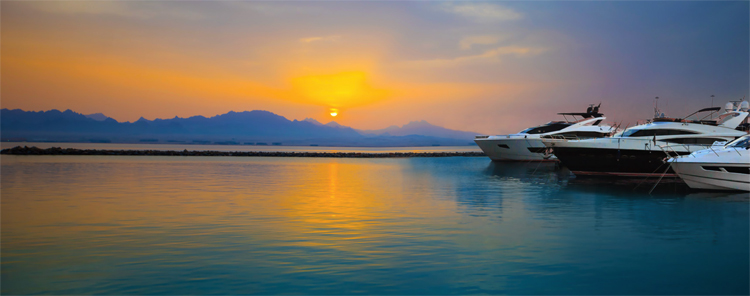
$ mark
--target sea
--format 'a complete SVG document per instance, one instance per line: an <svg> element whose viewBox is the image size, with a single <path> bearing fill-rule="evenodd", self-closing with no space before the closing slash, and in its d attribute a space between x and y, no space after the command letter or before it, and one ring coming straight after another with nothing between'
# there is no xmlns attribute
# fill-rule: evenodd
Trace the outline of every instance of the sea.
<svg viewBox="0 0 750 296"><path fill-rule="evenodd" d="M493 163L487 157L395 158L304 158L142 156L37 156L0 155L1 208L0 294L148 294L153 295L200 294L530 294L543 295L682 294L750 294L750 198L746 192L694 192L678 181L619 181L577 178L555 163ZM339 151L358 148L319 147Z"/></svg>
<svg viewBox="0 0 750 296"><path fill-rule="evenodd" d="M319 146L243 145L221 145L209 144L205 145L197 144L152 144L130 143L68 143L46 142L0 142L0 149L6 149L18 146L23 147L34 147L45 149L54 147L84 149L107 150L149 150L172 151L181 151L185 150L194 151L228 151L233 152L237 151L246 152L252 151L271 152L317 152L368 153L414 152L421 153L462 152L479 152L483 151L477 145L457 146L401 147L341 147Z"/></svg>

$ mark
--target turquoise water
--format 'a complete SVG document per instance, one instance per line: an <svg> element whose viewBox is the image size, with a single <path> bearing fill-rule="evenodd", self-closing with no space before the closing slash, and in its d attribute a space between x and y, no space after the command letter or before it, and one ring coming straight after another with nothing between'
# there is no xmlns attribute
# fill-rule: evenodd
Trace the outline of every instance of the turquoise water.
<svg viewBox="0 0 750 296"><path fill-rule="evenodd" d="M2 188L2 294L515 294L748 294L750 262L749 194L692 192L679 183L664 183L649 195L651 184L639 185L635 182L610 183L574 178L553 164L496 164L483 157L369 159L107 156L1 156Z"/></svg>

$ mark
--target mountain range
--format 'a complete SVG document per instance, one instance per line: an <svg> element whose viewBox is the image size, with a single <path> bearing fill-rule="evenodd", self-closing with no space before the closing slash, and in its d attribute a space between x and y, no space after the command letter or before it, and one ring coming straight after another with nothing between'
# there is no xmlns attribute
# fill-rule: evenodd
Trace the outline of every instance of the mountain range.
<svg viewBox="0 0 750 296"><path fill-rule="evenodd" d="M247 145L292 145L349 146L443 146L472 145L475 133L452 130L430 124L425 121L414 121L400 127L394 126L379 130L358 130L332 122L324 124L310 118L301 121L291 120L271 112L258 110L239 112L231 111L227 113L211 117L197 116L182 118L148 120L142 117L134 122L119 122L101 113L85 115L70 110L30 111L2 109L0 113L0 135L3 141L89 142L146 143L242 144Z"/></svg>

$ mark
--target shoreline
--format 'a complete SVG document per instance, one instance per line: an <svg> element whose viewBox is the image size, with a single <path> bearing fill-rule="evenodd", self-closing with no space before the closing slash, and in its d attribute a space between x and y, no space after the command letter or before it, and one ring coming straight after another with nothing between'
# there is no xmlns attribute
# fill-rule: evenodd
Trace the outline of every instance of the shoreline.
<svg viewBox="0 0 750 296"><path fill-rule="evenodd" d="M482 152L399 152L377 153L345 152L294 152L262 151L189 151L186 149L182 151L168 150L124 150L82 149L53 147L45 149L38 148L34 146L30 147L24 146L25 147L18 146L0 150L0 154L7 155L106 155L118 156L122 155L145 156L225 156L248 157L319 157L342 158L393 158L416 157L480 157L487 156Z"/></svg>

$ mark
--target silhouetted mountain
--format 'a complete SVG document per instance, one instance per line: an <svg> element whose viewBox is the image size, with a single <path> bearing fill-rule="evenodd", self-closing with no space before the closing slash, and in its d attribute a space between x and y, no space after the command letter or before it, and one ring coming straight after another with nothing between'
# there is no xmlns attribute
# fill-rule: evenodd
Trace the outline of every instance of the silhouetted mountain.
<svg viewBox="0 0 750 296"><path fill-rule="evenodd" d="M332 121L325 124L325 126L327 126L337 128L350 128L345 126L344 126L334 121Z"/></svg>
<svg viewBox="0 0 750 296"><path fill-rule="evenodd" d="M76 142L132 142L167 143L171 142L194 143L239 144L259 144L308 145L370 146L419 146L442 145L468 145L470 141L423 135L414 135L394 136L390 135L364 136L354 129L333 122L323 125L313 119L295 120L291 121L283 117L267 111L230 112L212 117L197 116L182 118L148 120L142 117L134 122L120 122L108 117L101 121L89 117L69 110L62 112L55 110L35 112L30 111L1 109L0 114L0 124L3 141L14 140Z"/></svg>
<svg viewBox="0 0 750 296"><path fill-rule="evenodd" d="M423 120L421 121L413 121L400 127L394 125L384 129L376 130L359 130L360 133L366 135L386 135L397 136L416 135L436 137L443 138L460 139L473 140L478 133L453 130L433 125Z"/></svg>
<svg viewBox="0 0 750 296"><path fill-rule="evenodd" d="M133 123L128 122L120 123L110 118L99 121L69 110L62 112L55 110L39 112L28 112L21 110L2 109L2 138L24 138L53 141L73 141L104 138L110 138L115 141L139 141L145 139L216 141L280 141L290 139L346 139L363 137L351 128L336 128L316 125L310 122L292 121L268 111L232 112L208 118L201 116L182 118L148 120L142 117Z"/></svg>
<svg viewBox="0 0 750 296"><path fill-rule="evenodd" d="M305 119L301 121L304 121L309 122L314 124L317 125L323 125L323 124L316 120L312 118L305 118Z"/></svg>
<svg viewBox="0 0 750 296"><path fill-rule="evenodd" d="M103 121L110 117L108 117L105 115L101 113L93 113L95 114L91 114L85 115L85 117L99 121Z"/></svg>

